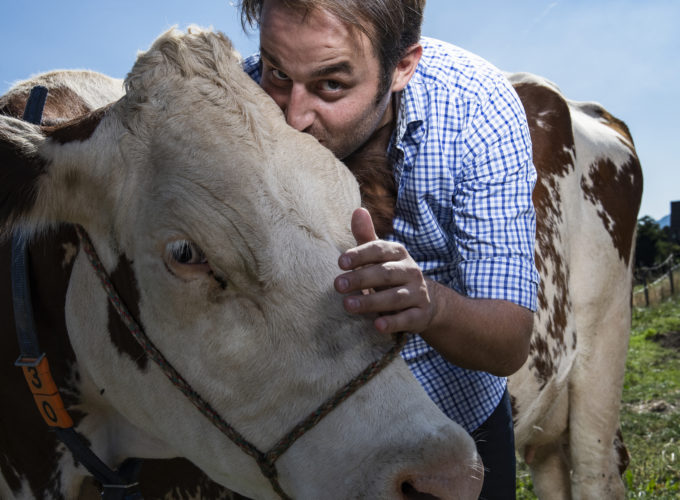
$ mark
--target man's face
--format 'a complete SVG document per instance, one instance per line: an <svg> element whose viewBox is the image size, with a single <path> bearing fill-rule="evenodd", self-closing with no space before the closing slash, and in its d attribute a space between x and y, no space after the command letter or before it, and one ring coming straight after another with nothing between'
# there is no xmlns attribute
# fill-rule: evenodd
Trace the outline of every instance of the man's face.
<svg viewBox="0 0 680 500"><path fill-rule="evenodd" d="M346 157L364 143L376 129L391 119L389 92L377 100L380 72L380 66L367 36L357 30L353 30L331 14L319 9L306 13L285 8L278 0L267 0L263 7L260 25L260 37L262 64L262 87L277 103L284 112L287 122L298 130L309 133L341 159Z"/></svg>

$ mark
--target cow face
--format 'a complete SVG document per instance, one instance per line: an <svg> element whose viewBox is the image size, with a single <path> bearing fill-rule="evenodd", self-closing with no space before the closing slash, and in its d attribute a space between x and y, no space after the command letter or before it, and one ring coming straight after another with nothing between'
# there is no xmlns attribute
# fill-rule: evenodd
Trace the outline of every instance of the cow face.
<svg viewBox="0 0 680 500"><path fill-rule="evenodd" d="M115 104L57 128L40 128L4 116L0 122L0 213L6 231L19 230L31 234L58 222L78 223L86 229L113 282L138 323L171 364L220 415L260 450L268 449L338 389L391 347L391 340L373 331L368 321L346 315L332 286L340 253L354 243L349 227L351 213L360 203L358 187L350 172L311 137L289 129L276 105L243 73L229 42L219 34L167 32L139 59L126 81L127 94ZM477 498L481 475L473 440L436 409L399 359L297 441L277 463L281 485L291 497L390 498L425 493L442 498ZM187 457L220 483L252 498L274 498L274 493L254 462L196 410L136 345L112 308L89 263L79 254L74 265L65 309L69 336L78 361L83 418L78 426L104 460L114 464L127 457Z"/></svg>

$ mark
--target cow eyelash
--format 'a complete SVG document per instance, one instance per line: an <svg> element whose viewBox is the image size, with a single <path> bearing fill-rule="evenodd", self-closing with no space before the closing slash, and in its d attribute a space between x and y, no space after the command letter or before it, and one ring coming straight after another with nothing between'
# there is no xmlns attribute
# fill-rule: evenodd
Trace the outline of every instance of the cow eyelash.
<svg viewBox="0 0 680 500"><path fill-rule="evenodd" d="M201 248L190 240L177 240L167 244L166 250L170 258L178 264L185 265L194 265L207 264L207 259Z"/></svg>

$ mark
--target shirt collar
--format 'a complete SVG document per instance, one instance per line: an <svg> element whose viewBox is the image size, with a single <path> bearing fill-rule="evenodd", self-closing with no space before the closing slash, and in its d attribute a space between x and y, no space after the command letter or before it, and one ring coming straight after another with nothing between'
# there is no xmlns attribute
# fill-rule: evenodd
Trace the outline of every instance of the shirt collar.
<svg viewBox="0 0 680 500"><path fill-rule="evenodd" d="M408 136L414 143L419 143L423 136L425 131L424 123L426 119L425 106L423 100L425 96L423 85L415 81L411 81L400 94L399 107L397 118L395 141L395 146L403 151L402 144Z"/></svg>

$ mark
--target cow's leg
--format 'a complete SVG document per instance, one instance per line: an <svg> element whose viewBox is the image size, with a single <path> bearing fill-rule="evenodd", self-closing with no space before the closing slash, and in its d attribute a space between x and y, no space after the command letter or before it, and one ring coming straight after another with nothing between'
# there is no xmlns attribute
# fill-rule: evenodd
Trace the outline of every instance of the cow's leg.
<svg viewBox="0 0 680 500"><path fill-rule="evenodd" d="M571 499L570 469L565 451L566 436L550 444L540 446L527 450L527 460L530 466L534 487L534 491L539 499L562 500L567 500Z"/></svg>
<svg viewBox="0 0 680 500"><path fill-rule="evenodd" d="M571 380L570 392L569 439L572 466L572 498L577 499L604 498L611 499L624 499L625 491L619 468L619 458L616 446L620 407L630 324L629 297L625 294L610 294L610 300L619 300L619 303L609 303L590 316L595 319L588 334L588 346L582 346Z"/></svg>

